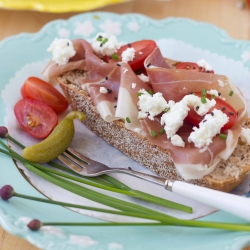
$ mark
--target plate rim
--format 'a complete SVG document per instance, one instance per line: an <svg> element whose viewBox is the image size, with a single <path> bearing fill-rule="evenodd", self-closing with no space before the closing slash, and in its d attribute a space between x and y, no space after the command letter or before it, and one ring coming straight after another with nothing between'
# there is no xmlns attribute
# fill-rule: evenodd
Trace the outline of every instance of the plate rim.
<svg viewBox="0 0 250 250"><path fill-rule="evenodd" d="M122 15L109 12L101 12L97 12L87 13L82 14L78 14L66 20L55 20L51 21L45 25L38 32L32 33L20 33L16 35L3 39L0 43L0 53L2 48L6 45L12 42L13 40L21 38L32 38L40 35L50 27L55 24L64 22L65 23L71 22L83 16L86 17L96 15L100 15L104 17L106 16L111 17L109 16L114 16L117 18L126 16L140 18L144 19L147 21L155 23L174 22L179 21L183 22L187 22L193 25L203 25L214 30L219 33L224 37L230 40L235 44L245 42L244 40L240 40L232 38L228 35L226 31L219 28L214 25L204 22L198 22L194 20L187 18L182 18L170 17L159 20L156 20L152 18L145 16L141 14L135 14L131 13ZM28 234L24 234L19 231L15 231L12 226L14 225L12 223L10 226L4 217L9 215L4 212L5 211L0 211L0 223L4 229L10 233L15 235L20 236L27 240L31 243L38 247L41 247L41 243L36 240ZM250 242L250 237L243 237L245 243L240 242L241 246L245 246L241 244L246 244L246 242ZM8 160L5 159L6 163L10 163L10 159ZM222 214L222 218L224 216L222 212L217 212ZM1 201L0 204L0 210L2 210L1 207ZM14 218L10 218L11 221ZM242 233L241 236L245 236ZM209 217L211 216L206 216ZM50 248L45 248L48 249Z"/></svg>

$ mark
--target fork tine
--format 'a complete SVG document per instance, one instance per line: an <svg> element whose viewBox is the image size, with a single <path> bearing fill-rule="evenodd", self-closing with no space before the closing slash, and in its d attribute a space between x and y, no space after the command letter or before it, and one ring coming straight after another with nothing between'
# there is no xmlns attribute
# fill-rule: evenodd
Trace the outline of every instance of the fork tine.
<svg viewBox="0 0 250 250"><path fill-rule="evenodd" d="M64 155L69 158L69 159L83 168L86 168L84 167L90 163L88 163L86 164L78 160L78 159L71 155L66 152L63 152Z"/></svg>
<svg viewBox="0 0 250 250"><path fill-rule="evenodd" d="M60 154L57 158L71 169L76 172L78 172L78 173L82 171L82 168L81 167L74 164L68 159L65 157L61 155Z"/></svg>
<svg viewBox="0 0 250 250"><path fill-rule="evenodd" d="M73 155L85 162L89 164L90 163L92 162L93 164L93 160L92 160L87 157L83 155L77 151L69 147L67 149L68 153L69 152Z"/></svg>

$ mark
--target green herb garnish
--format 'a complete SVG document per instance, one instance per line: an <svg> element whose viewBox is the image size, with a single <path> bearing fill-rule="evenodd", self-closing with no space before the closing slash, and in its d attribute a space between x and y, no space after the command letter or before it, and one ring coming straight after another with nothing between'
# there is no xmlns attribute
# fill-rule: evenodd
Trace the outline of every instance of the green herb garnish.
<svg viewBox="0 0 250 250"><path fill-rule="evenodd" d="M113 60L118 61L119 59L118 55L116 54L112 54L111 56Z"/></svg>
<svg viewBox="0 0 250 250"><path fill-rule="evenodd" d="M164 134L165 130L163 127L159 132L159 134Z"/></svg>
<svg viewBox="0 0 250 250"><path fill-rule="evenodd" d="M201 101L203 104L207 103L206 98L207 97L203 96L201 97Z"/></svg>
<svg viewBox="0 0 250 250"><path fill-rule="evenodd" d="M230 91L229 96L232 96L234 93L234 91Z"/></svg>
<svg viewBox="0 0 250 250"><path fill-rule="evenodd" d="M155 94L153 93L152 90L147 90L147 92L151 95Z"/></svg>
<svg viewBox="0 0 250 250"><path fill-rule="evenodd" d="M206 96L207 92L207 90L206 89L202 89L201 94L202 96Z"/></svg>
<svg viewBox="0 0 250 250"><path fill-rule="evenodd" d="M104 38L104 40L102 42L103 45L108 42L108 38Z"/></svg>
<svg viewBox="0 0 250 250"><path fill-rule="evenodd" d="M126 119L127 123L131 123L131 121L129 117L126 117Z"/></svg>
<svg viewBox="0 0 250 250"><path fill-rule="evenodd" d="M157 133L153 130L151 130L150 134L152 135L150 136L156 137L157 135Z"/></svg>
<svg viewBox="0 0 250 250"><path fill-rule="evenodd" d="M227 135L225 134L219 134L219 138L226 140L227 139Z"/></svg>

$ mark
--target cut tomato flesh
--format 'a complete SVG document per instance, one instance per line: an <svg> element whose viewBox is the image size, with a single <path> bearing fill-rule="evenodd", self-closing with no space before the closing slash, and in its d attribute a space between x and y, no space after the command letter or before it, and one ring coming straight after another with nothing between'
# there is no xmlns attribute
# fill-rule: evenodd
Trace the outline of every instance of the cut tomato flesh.
<svg viewBox="0 0 250 250"><path fill-rule="evenodd" d="M14 108L14 112L17 120L21 127L32 136L36 138L41 138L39 139L45 138L49 135L57 124L58 123L58 119L56 114L49 106L44 103L39 101L26 98L17 102Z"/></svg>
<svg viewBox="0 0 250 250"><path fill-rule="evenodd" d="M152 52L157 46L154 40L142 40L141 41L133 42L133 43L122 46L117 52L117 60L114 60L113 57L107 56L103 59L107 62L117 62L122 61L122 53L128 48L134 48L135 50L135 56L133 60L129 61L128 62L128 63L134 71L143 70L144 66L144 62L145 60Z"/></svg>
<svg viewBox="0 0 250 250"><path fill-rule="evenodd" d="M68 106L68 103L65 97L56 89L53 86L46 82L36 77L29 77L22 86L21 91L23 98L27 98L36 100L44 102L46 104L52 108L56 113L60 113L66 110Z"/></svg>

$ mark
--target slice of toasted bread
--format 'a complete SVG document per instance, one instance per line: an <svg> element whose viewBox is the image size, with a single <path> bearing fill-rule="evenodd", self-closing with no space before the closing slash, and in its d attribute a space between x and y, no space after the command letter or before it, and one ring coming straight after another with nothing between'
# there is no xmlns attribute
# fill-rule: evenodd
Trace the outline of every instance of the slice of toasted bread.
<svg viewBox="0 0 250 250"><path fill-rule="evenodd" d="M156 145L151 144L148 139L136 133L125 128L123 121L106 122L101 117L93 104L91 99L85 91L81 89L79 81L85 77L85 72L78 70L65 73L57 78L63 91L73 110L81 111L86 114L87 118L84 122L87 127L96 134L131 158L133 159L162 177L173 180L184 180L177 171L171 157L168 152ZM227 161L221 160L213 172L200 179L189 180L188 182L202 186L208 187L214 189L228 192L243 182L250 170L250 146L245 145L239 142L234 152ZM250 128L250 118L245 125L245 126Z"/></svg>

